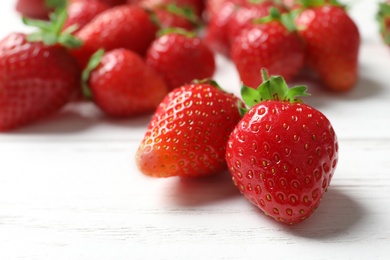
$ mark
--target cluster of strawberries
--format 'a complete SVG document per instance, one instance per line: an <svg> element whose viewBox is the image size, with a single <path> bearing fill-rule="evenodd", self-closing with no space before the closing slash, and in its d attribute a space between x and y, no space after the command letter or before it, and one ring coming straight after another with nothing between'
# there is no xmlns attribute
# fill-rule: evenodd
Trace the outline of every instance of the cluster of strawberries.
<svg viewBox="0 0 390 260"><path fill-rule="evenodd" d="M189 1L185 0L174 5L170 1L140 1L136 3L127 3L123 1L80 0L56 1L59 6L52 12L48 8L39 10L38 6L45 6L46 1L26 1L20 0L16 7L24 16L37 17L44 20L33 20L24 18L25 24L37 26L40 30L28 36L22 33L12 33L0 41L0 131L11 130L36 121L58 110L70 101L78 99L82 96L89 98L109 116L118 117L129 117L153 112L164 96L172 89L192 80L212 77L215 70L215 55L194 30L200 24L204 4L202 0Z"/></svg>
<svg viewBox="0 0 390 260"><path fill-rule="evenodd" d="M332 1L311 0L282 1L204 0L87 0L53 1L62 6L50 14L50 7L31 14L33 1L20 0L16 8L23 14L48 20L24 20L27 25L37 26L41 29L33 34L13 33L0 41L0 131L8 131L36 121L58 110L67 103L83 96L89 98L109 116L127 117L154 112L135 159L141 172L153 177L196 177L221 173L227 168L231 173L234 183L250 202L278 221L290 224L299 222L309 217L318 206L333 176L338 160L338 144L336 135L330 122L321 112L301 102L299 97L307 95L305 86L289 88L284 78L291 80L305 67L316 72L327 87L336 91L346 91L352 87L357 77L357 55L359 47L359 32L343 7ZM242 99L227 93L211 79L215 70L214 52L223 54L232 59L244 84L241 89ZM204 30L199 30L200 23L207 24ZM51 1L35 0L37 4ZM30 8L23 9L27 2Z"/></svg>
<svg viewBox="0 0 390 260"><path fill-rule="evenodd" d="M289 82L300 74L316 74L324 86L334 91L348 91L355 85L358 75L358 54L360 43L359 31L355 23L349 16L343 6L336 1L321 0L289 1L261 1L229 0L223 2L220 6L216 7L210 18L206 39L214 49L230 57L236 66L242 81L248 86L257 87L261 81L259 74L260 69L264 67L268 69L270 74L281 75Z"/></svg>
<svg viewBox="0 0 390 260"><path fill-rule="evenodd" d="M261 83L260 69L265 68L273 75L280 75L290 82L305 66L316 71L326 86L333 90L344 91L352 88L357 78L357 63L359 44L358 30L343 8L334 1L285 1L263 0L259 1L239 0L39 0L30 1L18 0L16 9L25 16L44 20L24 20L26 24L39 27L41 31L28 35L14 33L0 41L0 130L10 130L36 121L58 110L76 96L89 98L109 116L126 117L153 112L165 95L171 90L195 79L211 78L216 70L214 53L218 52L230 57L236 66L241 80L245 85L255 88Z"/></svg>

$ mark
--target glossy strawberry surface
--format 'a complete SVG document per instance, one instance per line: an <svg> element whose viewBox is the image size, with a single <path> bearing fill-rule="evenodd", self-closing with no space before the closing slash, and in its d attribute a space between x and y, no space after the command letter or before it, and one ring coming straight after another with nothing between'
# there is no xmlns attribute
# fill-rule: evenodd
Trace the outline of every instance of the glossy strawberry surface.
<svg viewBox="0 0 390 260"><path fill-rule="evenodd" d="M77 29L73 32L75 33L78 31L88 23L96 16L109 8L109 6L101 2L94 0L79 0L75 1L69 2L66 8L67 10L67 18L63 26L63 30L71 26L77 26Z"/></svg>
<svg viewBox="0 0 390 260"><path fill-rule="evenodd" d="M289 32L285 26L281 22L275 21L262 24L257 24L250 27L245 30L234 40L231 51L231 58L236 67L242 82L246 85L255 88L262 82L260 70L265 67L271 75L280 75L284 77L286 81L290 81L302 69L304 62L304 49L301 41L295 32Z"/></svg>
<svg viewBox="0 0 390 260"><path fill-rule="evenodd" d="M154 111L164 97L168 93L168 89L162 78L151 68L147 66L145 62L138 54L126 49L116 49L105 53L102 57L98 66L91 71L88 82L90 88L92 92L92 99L106 114L112 117L130 117L154 112Z"/></svg>
<svg viewBox="0 0 390 260"><path fill-rule="evenodd" d="M184 86L171 91L160 104L149 125L146 133L137 151L136 160L140 171L147 175L155 177L168 177L172 176L195 177L219 173L226 169L225 153L227 138L241 117L238 111L238 99L232 95L226 93L209 83L198 83Z"/></svg>
<svg viewBox="0 0 390 260"><path fill-rule="evenodd" d="M77 64L77 61L62 47L57 45L53 46L47 46L40 42L27 42L25 34L15 33L0 41L0 131L7 130L20 127L34 122L57 111L67 103L76 92L79 87L81 71Z"/></svg>
<svg viewBox="0 0 390 260"><path fill-rule="evenodd" d="M309 8L301 12L295 21L297 27L300 35L305 43L305 57L307 66L313 69L319 76L326 87L331 90L340 92L352 89L355 85L358 78L358 63L360 43L360 34L356 25L344 8L338 6L324 5L324 6Z"/></svg>
<svg viewBox="0 0 390 260"><path fill-rule="evenodd" d="M133 51L142 56L145 54L150 44L155 38L158 27L152 20L148 12L138 6L132 5L123 5L119 6L113 7L95 17L92 21L83 27L76 35L84 44L79 48L72 51L73 55L79 60L81 66L84 67L93 53L102 48L107 51L119 48L125 48Z"/></svg>
<svg viewBox="0 0 390 260"><path fill-rule="evenodd" d="M229 139L226 154L227 161L234 183L250 202L257 206L267 215L283 223L292 224L299 222L309 217L318 206L333 176L338 160L338 145L336 135L328 119L319 111L305 104L276 101L264 101L252 107L236 127Z"/></svg>
<svg viewBox="0 0 390 260"><path fill-rule="evenodd" d="M151 67L161 74L171 90L175 88L191 82L194 80L200 80L212 77L216 69L216 65L214 55L210 48L205 44L201 38L197 36L173 32L164 35L156 39L151 45L146 54L146 63Z"/></svg>

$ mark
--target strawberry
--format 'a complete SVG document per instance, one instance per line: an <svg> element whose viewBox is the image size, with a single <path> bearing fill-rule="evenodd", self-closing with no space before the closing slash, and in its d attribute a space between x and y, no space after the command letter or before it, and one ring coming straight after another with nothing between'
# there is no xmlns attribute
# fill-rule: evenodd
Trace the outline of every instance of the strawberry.
<svg viewBox="0 0 390 260"><path fill-rule="evenodd" d="M251 26L246 28L240 35L236 37L232 45L231 53L231 57L238 71L241 81L246 85L255 88L260 84L262 80L260 74L260 69L265 68L272 74L282 75L288 81L292 80L303 67L304 59L304 49L301 41L293 27L293 22L287 23L281 23L289 20L281 17L283 16L274 8L269 17L264 18L265 22L256 23ZM289 17L288 14L283 14L284 17ZM271 19L268 21L265 19Z"/></svg>
<svg viewBox="0 0 390 260"><path fill-rule="evenodd" d="M77 1L73 1L69 2L66 8L67 10L67 18L63 27L64 30L72 26L76 26L73 32L74 34L78 31L93 19L97 15L101 13L110 7L102 2L94 0L79 0Z"/></svg>
<svg viewBox="0 0 390 260"><path fill-rule="evenodd" d="M318 4L314 5L318 0L306 1L306 8L302 10L295 20L298 31L306 46L305 61L307 66L317 73L324 84L329 90L341 92L351 90L356 83L358 76L358 57L360 45L360 35L357 26L347 13L344 8L337 5L323 4L318 6Z"/></svg>
<svg viewBox="0 0 390 260"><path fill-rule="evenodd" d="M79 87L81 70L75 60L66 49L80 43L68 34L60 34L61 26L66 16L62 13L51 17L58 18L58 24L50 24L49 22L24 20L27 25L37 25L42 26L45 30L28 35L20 33L12 33L0 41L0 131L8 131L38 121L47 116L56 112L66 104L73 96Z"/></svg>
<svg viewBox="0 0 390 260"><path fill-rule="evenodd" d="M211 14L208 18L208 25L205 32L205 40L212 50L225 56L230 58L231 43L228 34L229 21L237 10L237 6L244 4L248 0L226 0L220 4L220 8L218 12Z"/></svg>
<svg viewBox="0 0 390 260"><path fill-rule="evenodd" d="M119 48L125 48L133 51L142 56L144 56L148 47L155 38L158 28L156 24L152 20L148 12L139 6L131 5L119 5L111 8L97 15L92 21L87 24L79 31L74 35L83 42L83 45L79 48L72 51L72 54L76 57L83 68L85 67L93 53L102 48L107 51Z"/></svg>
<svg viewBox="0 0 390 260"><path fill-rule="evenodd" d="M247 27L253 25L253 20L268 16L271 8L276 8L280 12L285 12L283 6L277 4L273 1L269 0L256 0L258 1L252 0L253 1L247 0L247 2L244 2L240 5L236 5L236 11L232 15L228 22L227 29L227 35L231 44L237 36Z"/></svg>
<svg viewBox="0 0 390 260"><path fill-rule="evenodd" d="M105 53L101 50L95 53L83 74L83 81L89 85L83 87L87 96L92 98L96 105L109 116L114 117L131 117L152 112L154 111L164 97L168 92L166 84L152 68L148 67L142 58L137 54L132 51L125 49L115 49Z"/></svg>
<svg viewBox="0 0 390 260"><path fill-rule="evenodd" d="M267 215L283 223L294 224L308 218L318 206L333 177L338 159L338 146L337 137L329 120L319 111L299 101L296 96L307 96L306 87L302 86L289 89L283 78L279 76L271 76L269 80L266 75L264 81L257 90L243 86L242 95L245 103L249 106L241 120L229 137L226 153L226 160L234 182L246 199L258 207Z"/></svg>
<svg viewBox="0 0 390 260"><path fill-rule="evenodd" d="M170 90L197 79L209 78L213 76L216 68L214 54L202 40L193 33L183 30L177 29L169 30L163 30L161 36L156 39L151 45L147 52L146 59L147 64L161 74L167 83Z"/></svg>
<svg viewBox="0 0 390 260"><path fill-rule="evenodd" d="M22 15L29 18L40 19L48 19L50 13L56 8L65 6L66 2L66 0L18 0L16 3L16 11L20 13Z"/></svg>
<svg viewBox="0 0 390 260"><path fill-rule="evenodd" d="M390 46L390 1L388 0L379 4L379 9L376 17L379 24L380 33L385 43Z"/></svg>
<svg viewBox="0 0 390 260"><path fill-rule="evenodd" d="M226 144L229 134L238 122L240 118L238 107L239 101L234 95L226 93L212 82L205 81L189 84L173 90L166 96L157 109L148 127L145 135L136 153L136 162L141 172L148 176L159 177L179 176L184 177L197 177L219 173L226 168L225 154Z"/></svg>

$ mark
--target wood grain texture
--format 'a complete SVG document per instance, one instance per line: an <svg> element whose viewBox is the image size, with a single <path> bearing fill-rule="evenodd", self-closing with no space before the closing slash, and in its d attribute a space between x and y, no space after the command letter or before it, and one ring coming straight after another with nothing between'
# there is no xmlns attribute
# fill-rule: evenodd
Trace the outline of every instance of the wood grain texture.
<svg viewBox="0 0 390 260"><path fill-rule="evenodd" d="M375 32L375 22L372 18L376 8L371 0L352 1L351 12L362 32L361 78L355 90L343 95L329 93L316 86L311 87L312 96L306 101L322 111L333 123L339 137L340 160L330 187L318 209L309 219L293 227L280 224L267 217L243 198L232 183L228 172L202 179L152 179L141 174L134 163L134 155L150 117L146 116L129 120L112 120L104 117L98 109L91 104L71 104L58 114L43 122L9 133L0 133L0 259L38 260L49 259L105 259L287 259L390 259L390 210L388 206L390 199L390 123L388 115L390 111L390 89L388 71L390 64L390 52ZM219 69L215 75L219 83L237 94L237 76L231 64L222 57L217 58ZM18 22L11 0L1 2L0 15L12 23L10 27L0 26L0 37L15 29L25 29Z"/></svg>

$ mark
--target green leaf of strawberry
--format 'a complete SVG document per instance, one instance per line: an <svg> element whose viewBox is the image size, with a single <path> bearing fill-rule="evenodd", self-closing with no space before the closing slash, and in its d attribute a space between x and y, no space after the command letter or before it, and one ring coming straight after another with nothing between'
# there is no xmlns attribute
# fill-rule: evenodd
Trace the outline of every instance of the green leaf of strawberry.
<svg viewBox="0 0 390 260"><path fill-rule="evenodd" d="M268 100L282 101L289 102L302 102L298 97L309 96L309 94L305 91L307 90L306 86L296 86L290 89L282 76L272 76L269 78L266 70L262 68L262 73L263 81L261 85L256 89L242 85L241 91L241 95L248 109L259 103ZM246 113L247 109L243 109L241 113Z"/></svg>
<svg viewBox="0 0 390 260"><path fill-rule="evenodd" d="M33 19L29 19L23 16L22 20L25 25L30 26L37 27L39 30L36 32L30 34L27 38L29 41L36 42L42 41L45 44L50 46L58 43L68 48L76 48L82 45L82 42L72 35L73 28L67 30L63 32L62 29L66 20L67 13L65 8L57 8L56 11L50 14L50 21L39 20Z"/></svg>

